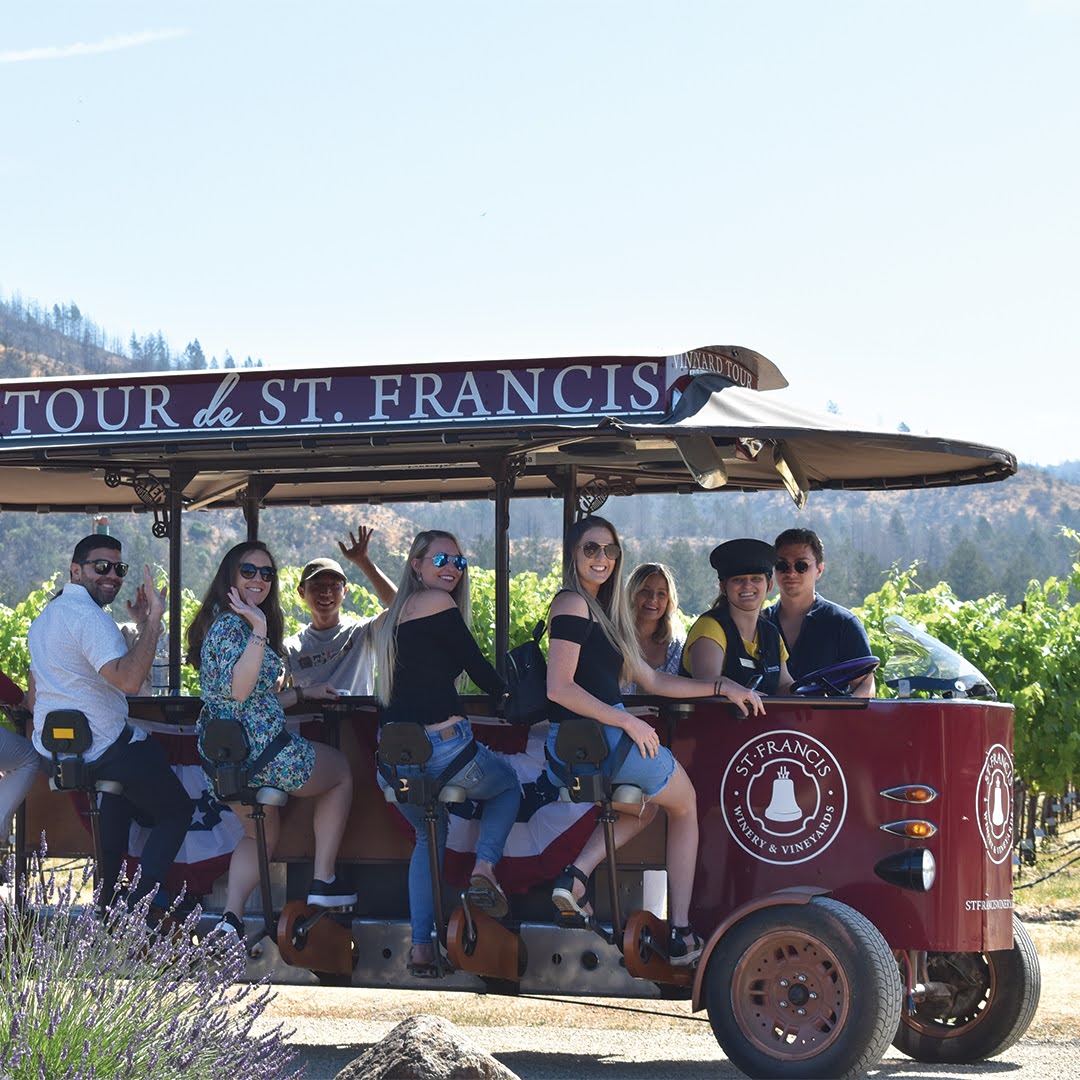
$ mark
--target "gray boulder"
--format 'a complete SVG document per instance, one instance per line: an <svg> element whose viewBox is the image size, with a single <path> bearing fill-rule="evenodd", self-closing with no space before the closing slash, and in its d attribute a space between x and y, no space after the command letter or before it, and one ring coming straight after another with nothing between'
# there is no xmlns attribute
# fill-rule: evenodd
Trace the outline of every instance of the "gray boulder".
<svg viewBox="0 0 1080 1080"><path fill-rule="evenodd" d="M520 1080L515 1074L469 1040L450 1022L439 1016L421 1014L410 1018L395 1027L380 1041L338 1073L335 1080Z"/></svg>

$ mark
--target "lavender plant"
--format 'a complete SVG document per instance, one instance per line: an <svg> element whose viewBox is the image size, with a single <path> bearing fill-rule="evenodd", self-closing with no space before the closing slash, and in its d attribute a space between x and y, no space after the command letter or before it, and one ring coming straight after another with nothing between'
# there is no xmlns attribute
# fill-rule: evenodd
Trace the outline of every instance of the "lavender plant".
<svg viewBox="0 0 1080 1080"><path fill-rule="evenodd" d="M175 905L154 929L149 924L149 896L129 907L120 900L98 914L99 888L91 905L80 904L79 896L86 893L91 869L62 878L44 870L45 847L31 859L22 908L11 897L0 899L0 1075L11 1080L110 1080L114 1077L198 1080L231 1076L267 1080L301 1076L281 1026L254 1036L253 1027L273 996L269 984L245 984L245 949L231 936L215 930L200 940L196 938L198 908L180 921Z"/></svg>

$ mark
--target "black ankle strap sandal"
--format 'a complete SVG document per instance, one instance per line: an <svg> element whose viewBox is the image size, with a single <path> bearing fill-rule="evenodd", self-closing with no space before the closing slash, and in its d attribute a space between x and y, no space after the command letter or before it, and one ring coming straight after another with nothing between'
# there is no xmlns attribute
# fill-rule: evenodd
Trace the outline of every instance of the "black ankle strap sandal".
<svg viewBox="0 0 1080 1080"><path fill-rule="evenodd" d="M671 925L668 947L668 960L674 966L687 966L696 962L702 954L704 947L704 940L692 930L689 925L680 927Z"/></svg>
<svg viewBox="0 0 1080 1080"><path fill-rule="evenodd" d="M592 914L581 905L590 902L590 877L586 876L576 865L570 864L565 867L555 883L552 894L552 900L562 918L575 917L590 918ZM573 886L574 878L585 886L585 892L580 901L573 895Z"/></svg>

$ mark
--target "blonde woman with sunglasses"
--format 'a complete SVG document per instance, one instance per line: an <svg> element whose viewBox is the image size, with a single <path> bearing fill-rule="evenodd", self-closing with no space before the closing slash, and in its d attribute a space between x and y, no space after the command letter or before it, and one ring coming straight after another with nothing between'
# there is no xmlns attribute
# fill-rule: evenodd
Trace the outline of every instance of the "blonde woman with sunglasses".
<svg viewBox="0 0 1080 1080"><path fill-rule="evenodd" d="M470 630L469 564L455 537L446 531L426 530L414 537L394 601L382 616L376 636L377 695L383 707L379 723L412 722L423 726L433 750L424 769L437 777L474 746L476 751L446 783L465 787L469 797L483 803L476 857L468 891L470 902L497 919L508 914L508 903L494 873L520 805L521 789L516 773L505 759L475 741L458 692L458 680L464 670L483 691L501 697L505 687L502 679L483 655ZM434 948L435 916L424 806L397 802L397 808L415 829L416 842L410 863L408 883L411 927L410 972L421 977L438 973ZM447 808L439 803L436 834L438 865L442 865L448 831ZM418 775L418 766L399 767L398 776ZM380 773L379 781L384 790L391 785Z"/></svg>
<svg viewBox="0 0 1080 1080"><path fill-rule="evenodd" d="M673 965L689 966L700 957L704 943L688 923L698 844L697 796L688 776L650 723L624 709L619 686L633 681L643 693L686 699L724 694L737 704L743 714L762 711L759 698L740 686L721 687L718 681L689 680L653 670L641 656L634 625L622 596L622 547L614 526L608 520L596 516L582 518L566 532L563 559L563 589L553 600L550 612L547 686L550 726L547 749L553 759L560 722L578 716L599 720L609 748L608 763L622 761L609 777L613 783L640 786L648 800L643 807L613 804L620 817L614 827L616 846L622 846L653 819L657 805L667 813L667 853L671 925L668 954ZM605 856L604 830L599 825L582 851L556 881L551 899L561 913L589 915L587 893L590 876ZM562 781L553 771L550 778L557 784Z"/></svg>
<svg viewBox="0 0 1080 1080"><path fill-rule="evenodd" d="M254 787L277 787L297 797L316 799L313 823L315 837L314 876L306 901L314 906L339 907L356 904L357 894L335 878L335 863L352 801L352 774L347 759L338 749L286 732L284 708L308 700L333 700L339 695L327 683L305 688L280 689L285 667L281 658L284 621L280 605L277 566L266 545L256 540L235 546L226 554L187 633L188 660L200 673L203 704L197 727L200 738L210 717L233 717L243 724L252 760L284 734L287 741L251 782ZM243 908L260 879L254 825L245 808L238 804L231 807L246 830L231 858L223 926L243 936ZM280 827L278 808L267 805L265 822L268 852L273 853Z"/></svg>

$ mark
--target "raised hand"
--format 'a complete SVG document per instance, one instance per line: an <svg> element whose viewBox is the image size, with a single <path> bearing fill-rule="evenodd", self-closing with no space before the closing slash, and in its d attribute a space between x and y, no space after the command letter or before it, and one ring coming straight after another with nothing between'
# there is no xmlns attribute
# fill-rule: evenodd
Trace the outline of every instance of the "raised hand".
<svg viewBox="0 0 1080 1080"><path fill-rule="evenodd" d="M230 589L228 597L231 610L246 620L251 626L253 633L265 636L266 632L266 617L263 611L257 605L251 604L244 600L238 589L234 586Z"/></svg>
<svg viewBox="0 0 1080 1080"><path fill-rule="evenodd" d="M167 594L167 585L163 585L159 591L155 586L150 566L145 564L143 582L137 586L135 602L127 601L126 605L129 617L140 630L144 627L151 614L163 615L165 611L165 605Z"/></svg>
<svg viewBox="0 0 1080 1080"><path fill-rule="evenodd" d="M341 553L347 560L358 566L368 558L368 545L375 529L359 525L355 536L350 530L348 547L342 540L338 542Z"/></svg>

